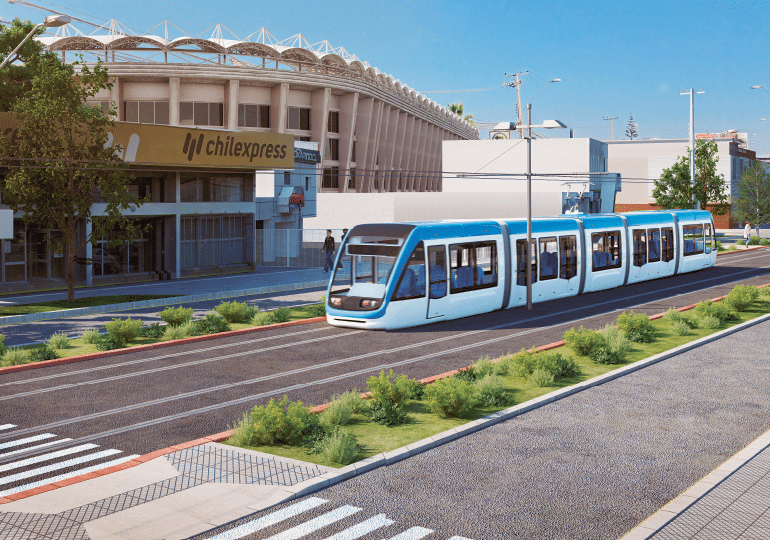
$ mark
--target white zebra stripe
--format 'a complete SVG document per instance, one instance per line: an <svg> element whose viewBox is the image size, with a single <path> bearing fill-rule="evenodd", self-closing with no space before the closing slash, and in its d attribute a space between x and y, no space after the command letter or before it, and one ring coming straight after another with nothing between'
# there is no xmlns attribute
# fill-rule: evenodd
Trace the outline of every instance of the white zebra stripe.
<svg viewBox="0 0 770 540"><path fill-rule="evenodd" d="M77 465L123 452L119 450L111 449L81 457L27 471L6 477L0 478L0 485L10 483L57 470Z"/></svg>
<svg viewBox="0 0 770 540"><path fill-rule="evenodd" d="M30 489L85 474L121 464L141 456L138 455L131 455L126 457L75 471L28 484L3 491L0 492L0 497L7 495L13 494Z"/></svg>
<svg viewBox="0 0 770 540"><path fill-rule="evenodd" d="M352 515L360 511L362 509L346 505L320 516L307 522L287 530L271 537L267 540L295 540L312 533L320 529Z"/></svg>
<svg viewBox="0 0 770 540"><path fill-rule="evenodd" d="M34 446L21 449L1 454L0 453L0 458L4 458L13 455L30 451L35 450L63 442L67 442L73 440L70 438L61 439Z"/></svg>
<svg viewBox="0 0 770 540"><path fill-rule="evenodd" d="M430 529L419 527L413 527L389 539L390 540L419 540L429 534L433 533L434 531Z"/></svg>
<svg viewBox="0 0 770 540"><path fill-rule="evenodd" d="M235 540L273 525L300 514L327 502L326 500L314 497L310 497L300 502L260 518L219 534L208 540Z"/></svg>
<svg viewBox="0 0 770 540"><path fill-rule="evenodd" d="M57 436L49 433L44 434L38 435L31 437L16 440L5 443L0 444L0 449L8 448L42 440L49 439Z"/></svg>
<svg viewBox="0 0 770 540"><path fill-rule="evenodd" d="M447 540L473 540L464 537L458 536L454 536Z"/></svg>
<svg viewBox="0 0 770 540"><path fill-rule="evenodd" d="M3 424L5 425L0 425L0 430L5 430L13 428L18 426L11 424Z"/></svg>
<svg viewBox="0 0 770 540"><path fill-rule="evenodd" d="M98 448L99 445L89 443L54 452L37 456L3 465L0 465L0 472L4 472L10 470L20 468L37 463L50 460L91 449Z"/></svg>
<svg viewBox="0 0 770 540"><path fill-rule="evenodd" d="M354 540L359 538L380 528L391 525L395 522L386 518L385 514L379 514L365 521L355 525L328 538L325 540Z"/></svg>

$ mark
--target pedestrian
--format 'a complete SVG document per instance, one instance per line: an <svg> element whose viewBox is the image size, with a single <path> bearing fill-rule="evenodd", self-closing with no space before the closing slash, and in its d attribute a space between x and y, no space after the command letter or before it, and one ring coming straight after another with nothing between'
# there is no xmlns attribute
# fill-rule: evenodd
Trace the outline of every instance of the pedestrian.
<svg viewBox="0 0 770 540"><path fill-rule="evenodd" d="M750 235L751 231L751 223L747 222L744 229L744 236L746 247L748 248L751 237Z"/></svg>
<svg viewBox="0 0 770 540"><path fill-rule="evenodd" d="M347 237L348 229L344 228L342 232L342 234L340 242L340 246L342 246L344 242L346 235ZM343 258L341 254L338 264L337 269L340 270L344 271Z"/></svg>
<svg viewBox="0 0 770 540"><path fill-rule="evenodd" d="M327 237L325 238L322 250L325 254L324 274L330 270L333 269L333 257L335 249L335 242L332 233L331 229L327 229Z"/></svg>

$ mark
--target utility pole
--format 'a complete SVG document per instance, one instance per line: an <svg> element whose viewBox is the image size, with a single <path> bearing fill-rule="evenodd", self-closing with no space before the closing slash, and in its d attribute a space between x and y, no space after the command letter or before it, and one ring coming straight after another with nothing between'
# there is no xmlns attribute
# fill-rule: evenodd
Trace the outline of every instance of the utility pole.
<svg viewBox="0 0 770 540"><path fill-rule="evenodd" d="M515 77L515 81L510 83L506 83L505 86L516 88L517 98L518 124L520 126L524 125L523 124L523 120L521 104L520 91L520 85L524 82L519 80L519 75L525 75L529 74L529 71L525 71L509 75L507 74L504 76L509 77ZM523 139L523 131L519 128L520 139Z"/></svg>
<svg viewBox="0 0 770 540"><path fill-rule="evenodd" d="M694 129L694 96L696 93L701 94L705 93L702 89L696 92L692 88L688 91L680 92L680 95L690 95L690 113L689 134L690 156L689 155L691 180L694 187L695 181L695 152ZM700 204L696 196L695 201L695 209L700 211Z"/></svg>
<svg viewBox="0 0 770 540"><path fill-rule="evenodd" d="M605 117L603 118L605 121L608 120L610 121L611 131L611 141L614 141L614 132L613 121L616 119L618 119L618 117Z"/></svg>

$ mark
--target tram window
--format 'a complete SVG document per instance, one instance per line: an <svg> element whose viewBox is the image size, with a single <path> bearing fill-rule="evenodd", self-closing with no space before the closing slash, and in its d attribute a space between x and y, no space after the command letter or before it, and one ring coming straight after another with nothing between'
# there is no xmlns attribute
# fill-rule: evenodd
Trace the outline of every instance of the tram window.
<svg viewBox="0 0 770 540"><path fill-rule="evenodd" d="M549 237L539 239L540 247L540 279L543 280L553 279L557 278L558 266L559 268L558 262L557 237Z"/></svg>
<svg viewBox="0 0 770 540"><path fill-rule="evenodd" d="M424 297L426 290L425 256L423 243L421 241L416 247L408 259L407 264L402 274L395 292L393 296L393 300L401 300Z"/></svg>
<svg viewBox="0 0 770 540"><path fill-rule="evenodd" d="M648 243L648 262L656 262L661 260L661 234L659 229L650 229L647 231Z"/></svg>
<svg viewBox="0 0 770 540"><path fill-rule="evenodd" d="M666 263L674 259L674 237L672 228L663 228L662 231L662 254Z"/></svg>
<svg viewBox="0 0 770 540"><path fill-rule="evenodd" d="M620 231L612 231L610 232L595 233L592 235L593 255L593 270L598 271L621 267L622 263L621 255L622 253L620 243L621 235Z"/></svg>
<svg viewBox="0 0 770 540"><path fill-rule="evenodd" d="M705 253L711 253L714 243L715 245L711 224L707 223L704 227L705 231Z"/></svg>
<svg viewBox="0 0 770 540"><path fill-rule="evenodd" d="M561 264L560 269L560 279L569 279L577 275L577 247L576 236L559 237L560 255Z"/></svg>
<svg viewBox="0 0 770 540"><path fill-rule="evenodd" d="M526 240L516 240L517 262L517 285L526 286L526 262L528 258L526 246ZM537 280L537 259L535 253L535 240L532 240L532 248L530 252L531 261L530 265L533 285Z"/></svg>
<svg viewBox="0 0 770 540"><path fill-rule="evenodd" d="M445 246L429 246L428 251L429 272L430 280L430 298L435 299L442 298L447 295L446 276L446 251Z"/></svg>
<svg viewBox="0 0 770 540"><path fill-rule="evenodd" d="M633 246L633 266L642 267L646 262L647 253L646 234L644 230L632 230Z"/></svg>
<svg viewBox="0 0 770 540"><path fill-rule="evenodd" d="M475 242L473 243L455 244L449 245L451 270L451 292L455 293L497 286L497 259L495 242Z"/></svg>
<svg viewBox="0 0 770 540"><path fill-rule="evenodd" d="M699 224L700 225L689 225L683 226L684 252L684 256L696 255L697 254L702 254L704 250L703 226Z"/></svg>

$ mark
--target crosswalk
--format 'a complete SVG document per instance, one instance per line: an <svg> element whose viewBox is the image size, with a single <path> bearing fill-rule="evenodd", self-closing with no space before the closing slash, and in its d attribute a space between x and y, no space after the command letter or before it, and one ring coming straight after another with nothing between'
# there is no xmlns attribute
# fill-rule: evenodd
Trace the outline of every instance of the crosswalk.
<svg viewBox="0 0 770 540"><path fill-rule="evenodd" d="M59 446L72 440L52 433L42 433L37 435L0 441L0 497L17 493L124 463L140 456L132 455L116 457L124 452L116 449L100 449L99 445L90 443L61 448L45 453L45 447ZM2 424L0 428L0 434L4 438L12 437L13 429L18 426L11 424Z"/></svg>
<svg viewBox="0 0 770 540"><path fill-rule="evenodd" d="M269 529L275 529L281 524L328 503L325 499L309 497L301 501L213 536L207 540L236 540L248 537L269 540L297 540L312 534L317 538L320 530L335 524L362 511L359 507L344 505L281 531L272 530L272 536L250 536ZM329 536L325 536L323 540L356 540L381 529L397 525L395 521L388 519L385 514L378 514ZM433 533L431 529L415 526L388 537L388 540L419 540ZM447 540L472 540L461 536L453 536ZM386 530L380 532L380 537L385 539Z"/></svg>

